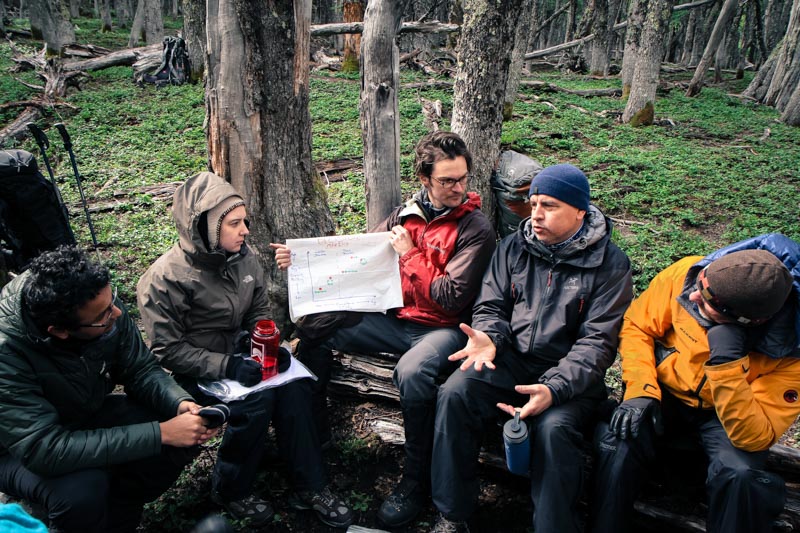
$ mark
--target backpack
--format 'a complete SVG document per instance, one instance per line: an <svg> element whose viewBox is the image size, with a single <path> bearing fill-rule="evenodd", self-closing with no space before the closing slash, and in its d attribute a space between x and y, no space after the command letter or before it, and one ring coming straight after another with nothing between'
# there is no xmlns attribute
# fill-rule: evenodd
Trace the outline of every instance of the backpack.
<svg viewBox="0 0 800 533"><path fill-rule="evenodd" d="M185 41L180 37L167 36L163 39L162 46L162 57L160 65L150 74L145 73L142 79L145 82L155 84L158 88L169 84L176 85L180 85L187 82L191 70L188 53L186 47Z"/></svg>
<svg viewBox="0 0 800 533"><path fill-rule="evenodd" d="M43 252L54 249L60 245L76 243L69 221L68 214L57 187L43 176L33 155L26 150L0 150L0 245L7 269L20 272L26 268L31 260Z"/></svg>
<svg viewBox="0 0 800 533"><path fill-rule="evenodd" d="M531 181L543 168L539 162L519 153L509 150L501 153L497 165L490 178L490 184L493 190L497 216L497 229L500 239L516 231L521 221L530 215L530 206L528 193Z"/></svg>

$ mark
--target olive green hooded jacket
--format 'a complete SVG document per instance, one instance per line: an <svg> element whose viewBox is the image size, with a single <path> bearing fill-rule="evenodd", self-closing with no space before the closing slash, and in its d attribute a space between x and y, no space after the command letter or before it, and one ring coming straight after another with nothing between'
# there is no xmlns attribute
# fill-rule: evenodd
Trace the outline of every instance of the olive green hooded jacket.
<svg viewBox="0 0 800 533"><path fill-rule="evenodd" d="M10 453L32 472L44 476L55 476L87 468L101 468L161 454L161 436L158 421L93 430L93 418L117 383L123 385L127 395L135 401L154 410L164 421L176 416L180 401L193 400L159 365L145 345L137 328L119 300L115 303L122 311L113 334L77 345L68 351L51 336L38 330L24 309L22 290L29 275L25 272L8 284L0 295L0 455Z"/></svg>
<svg viewBox="0 0 800 533"><path fill-rule="evenodd" d="M212 173L202 172L190 178L175 191L172 214L181 240L151 266L138 282L137 297L144 327L151 344L151 349L163 366L178 374L189 377L218 379L224 377L227 364L234 350L234 341L239 331L252 329L256 321L267 317L269 313L263 270L256 256L244 244L240 252L232 255L218 249L210 251L207 244L205 214L230 196L240 196L230 184Z"/></svg>

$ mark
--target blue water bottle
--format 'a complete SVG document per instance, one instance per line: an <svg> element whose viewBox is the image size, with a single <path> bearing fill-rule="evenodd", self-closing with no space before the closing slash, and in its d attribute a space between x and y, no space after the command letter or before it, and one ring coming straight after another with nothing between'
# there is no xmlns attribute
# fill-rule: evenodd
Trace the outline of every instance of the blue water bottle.
<svg viewBox="0 0 800 533"><path fill-rule="evenodd" d="M510 472L515 474L524 476L528 474L530 462L530 445L528 429L525 422L520 420L520 411L517 409L513 419L507 421L503 427L503 435L507 466Z"/></svg>

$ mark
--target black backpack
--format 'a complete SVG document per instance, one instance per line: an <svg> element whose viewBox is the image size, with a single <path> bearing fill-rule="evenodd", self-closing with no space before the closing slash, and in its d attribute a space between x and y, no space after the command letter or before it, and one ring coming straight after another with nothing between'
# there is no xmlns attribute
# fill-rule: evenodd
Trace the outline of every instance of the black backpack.
<svg viewBox="0 0 800 533"><path fill-rule="evenodd" d="M490 183L493 190L497 215L497 229L500 239L516 231L521 221L529 216L531 211L528 194L531 181L543 168L539 162L525 155L511 150L501 152L496 168L490 177Z"/></svg>
<svg viewBox="0 0 800 533"><path fill-rule="evenodd" d="M142 81L155 84L158 88L169 84L176 85L180 85L187 82L190 71L190 64L185 42L181 37L168 36L163 39L162 58L160 65L152 73L143 75Z"/></svg>
<svg viewBox="0 0 800 533"><path fill-rule="evenodd" d="M27 151L13 149L0 151L0 245L7 269L20 272L26 268L31 260L43 252L65 244L75 245L76 241L69 222L68 213L57 188L40 173L35 157Z"/></svg>

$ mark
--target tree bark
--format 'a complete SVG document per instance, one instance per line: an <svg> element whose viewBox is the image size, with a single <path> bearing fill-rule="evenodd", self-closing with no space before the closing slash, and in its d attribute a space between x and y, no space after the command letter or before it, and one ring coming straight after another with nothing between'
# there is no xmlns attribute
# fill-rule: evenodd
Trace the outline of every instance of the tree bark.
<svg viewBox="0 0 800 533"><path fill-rule="evenodd" d="M129 41L129 47L133 47L142 44L153 44L161 41L164 36L164 28L162 14L161 4L160 0L138 0L137 8L132 25L131 33Z"/></svg>
<svg viewBox="0 0 800 533"><path fill-rule="evenodd" d="M791 3L787 0L768 0L764 13L764 37L767 50L771 52L778 43L786 31L790 17Z"/></svg>
<svg viewBox="0 0 800 533"><path fill-rule="evenodd" d="M710 37L701 59L696 68L692 79L685 93L687 97L693 97L700 93L705 76L712 63L715 54L729 26L730 20L736 12L738 4L738 0L725 0L721 8Z"/></svg>
<svg viewBox="0 0 800 533"><path fill-rule="evenodd" d="M112 8L111 4L111 0L102 0L100 6L101 32L105 33L111 31L113 24L111 14Z"/></svg>
<svg viewBox="0 0 800 533"><path fill-rule="evenodd" d="M628 22L625 40L621 77L623 93L623 98L627 98L630 92L639 52L642 31L648 7L648 0L631 0L629 7L627 22Z"/></svg>
<svg viewBox="0 0 800 533"><path fill-rule="evenodd" d="M798 103L797 89L800 84L800 0L794 0L786 33L780 45L774 50L769 58L759 71L743 94L761 103L775 107L794 123L797 112L796 107Z"/></svg>
<svg viewBox="0 0 800 533"><path fill-rule="evenodd" d="M80 8L81 0L69 0L69 11L70 19L80 18Z"/></svg>
<svg viewBox="0 0 800 533"><path fill-rule="evenodd" d="M361 44L361 35L357 33L344 34L344 49L342 65L342 71L347 72L356 72L360 70L359 57L359 52ZM358 0L350 0L343 3L343 17L345 23L359 22L364 20L364 5L362 1Z"/></svg>
<svg viewBox="0 0 800 533"><path fill-rule="evenodd" d="M372 0L366 7L362 44L361 88L360 95L360 119L364 152L364 168L366 195L367 227L372 228L386 218L393 208L402 202L402 193L400 187L400 138L398 101L399 79L399 50L396 43L396 35L405 3L392 0Z"/></svg>
<svg viewBox="0 0 800 533"><path fill-rule="evenodd" d="M121 28L126 28L130 26L134 10L133 7L133 0L114 0L118 26Z"/></svg>
<svg viewBox="0 0 800 533"><path fill-rule="evenodd" d="M231 182L245 198L252 223L252 246L261 257L266 272L271 315L287 339L292 330L289 320L285 277L267 257L269 242L283 242L288 238L310 237L332 234L334 226L326 201L324 186L311 161L311 121L308 106L309 96L310 0L275 1L268 10L260 3L247 0L207 0L207 29L208 51L206 68L206 129L210 170Z"/></svg>
<svg viewBox="0 0 800 533"><path fill-rule="evenodd" d="M609 24L609 4L608 0L592 0L594 4L593 16L591 30L595 37L589 47L589 68L590 74L603 76L607 76L610 62L609 55L610 37L612 33Z"/></svg>
<svg viewBox="0 0 800 533"><path fill-rule="evenodd" d="M183 37L186 43L191 67L190 78L191 82L197 82L203 79L206 50L206 4L205 0L182 0L183 22Z"/></svg>
<svg viewBox="0 0 800 533"><path fill-rule="evenodd" d="M702 58L702 55L709 40L709 35L713 28L713 22L718 18L718 10L716 4L712 6L702 9L698 16L698 23L695 28L694 37L689 61L687 65L696 66Z"/></svg>
<svg viewBox="0 0 800 533"><path fill-rule="evenodd" d="M30 0L29 4L31 29L34 38L42 38L45 42L48 55L60 55L64 47L75 42L75 31L69 20L69 9L63 0Z"/></svg>
<svg viewBox="0 0 800 533"><path fill-rule="evenodd" d="M451 129L463 138L473 157L472 180L471 185L482 197L482 210L490 220L494 220L493 198L489 180L500 146L503 98L506 88L511 59L511 48L506 44L514 40L518 16L508 16L520 12L522 0L464 0L464 20L458 46L458 66L454 88Z"/></svg>
<svg viewBox="0 0 800 533"><path fill-rule="evenodd" d="M506 122L513 117L513 110L517 95L517 91L524 62L524 58L527 48L530 30L532 22L536 16L536 0L523 0L519 16L519 21L516 29L509 73L508 80L505 91L503 106L503 118Z"/></svg>
<svg viewBox="0 0 800 533"><path fill-rule="evenodd" d="M663 38L671 14L672 0L650 0L648 10L641 34L639 50L629 96L622 118L623 122L636 126L651 125L654 119L654 106L664 45Z"/></svg>

